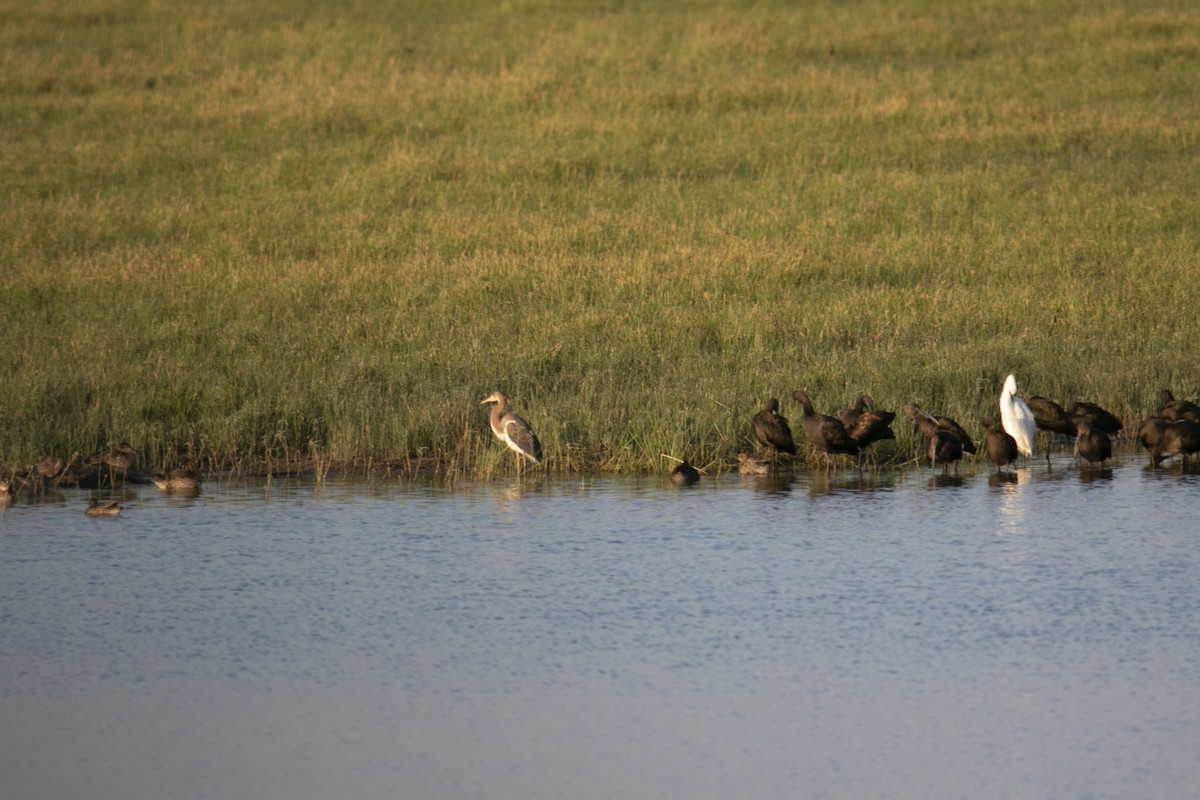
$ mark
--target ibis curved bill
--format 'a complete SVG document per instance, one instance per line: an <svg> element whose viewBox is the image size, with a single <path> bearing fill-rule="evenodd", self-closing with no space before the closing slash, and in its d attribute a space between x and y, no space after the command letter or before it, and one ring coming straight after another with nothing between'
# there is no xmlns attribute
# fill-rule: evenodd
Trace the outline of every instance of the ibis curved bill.
<svg viewBox="0 0 1200 800"><path fill-rule="evenodd" d="M506 412L507 398L503 392L496 391L483 400L480 404L496 403L490 413L490 427L496 438L503 442L520 457L524 457L537 464L542 462L542 445L528 423L517 415Z"/></svg>

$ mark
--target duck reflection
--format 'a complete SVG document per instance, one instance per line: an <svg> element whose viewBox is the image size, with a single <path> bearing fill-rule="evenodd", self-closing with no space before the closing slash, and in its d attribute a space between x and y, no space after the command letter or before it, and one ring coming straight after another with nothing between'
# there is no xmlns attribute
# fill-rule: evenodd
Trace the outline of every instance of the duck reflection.
<svg viewBox="0 0 1200 800"><path fill-rule="evenodd" d="M777 472L773 471L764 474L744 473L739 475L740 484L754 492L769 495L786 495L791 493L794 476L789 472Z"/></svg>

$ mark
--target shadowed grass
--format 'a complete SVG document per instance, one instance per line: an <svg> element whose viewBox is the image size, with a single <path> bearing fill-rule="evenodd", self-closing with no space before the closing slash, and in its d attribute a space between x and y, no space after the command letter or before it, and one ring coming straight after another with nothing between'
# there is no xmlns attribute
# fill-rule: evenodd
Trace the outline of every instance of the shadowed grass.
<svg viewBox="0 0 1200 800"><path fill-rule="evenodd" d="M6 343L0 356L0 463L14 470L46 451L69 454L128 439L153 463L185 447L221 462L315 455L324 463L440 465L452 473L487 475L513 467L488 432L480 398L500 388L540 435L552 470L661 471L663 451L706 464L753 448L748 418L772 395L798 421L790 390L805 386L820 411L834 412L866 390L886 409L914 401L976 427L1013 371L1023 392L1097 401L1132 419L1154 409L1161 387L1193 398L1200 387L1194 330L1198 300L1200 145L1200 12L1189 3L936 3L550 3L322 4L297 1L269 4L128 2L0 4L0 226L0 290Z"/></svg>

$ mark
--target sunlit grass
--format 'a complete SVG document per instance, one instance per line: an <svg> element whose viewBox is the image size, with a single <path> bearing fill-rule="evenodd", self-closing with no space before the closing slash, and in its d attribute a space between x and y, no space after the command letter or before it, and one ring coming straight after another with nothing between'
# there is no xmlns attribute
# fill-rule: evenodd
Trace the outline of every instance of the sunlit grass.
<svg viewBox="0 0 1200 800"><path fill-rule="evenodd" d="M358 465L437 462L452 472L485 475L513 469L508 453L490 439L480 398L501 388L541 435L551 469L663 470L663 451L707 464L752 447L748 418L767 400L806 386L820 410L834 412L863 390L890 409L912 400L976 426L1011 370L1025 392L1098 401L1133 419L1154 408L1159 388L1194 397L1200 382L1193 332L1198 304L1200 146L1200 11L1188 3L929 3L542 3L326 4L74 2L0 5L0 293L6 343L0 356L0 463L15 470L44 452L85 452L126 439L157 461L184 447L226 463L287 453Z"/></svg>

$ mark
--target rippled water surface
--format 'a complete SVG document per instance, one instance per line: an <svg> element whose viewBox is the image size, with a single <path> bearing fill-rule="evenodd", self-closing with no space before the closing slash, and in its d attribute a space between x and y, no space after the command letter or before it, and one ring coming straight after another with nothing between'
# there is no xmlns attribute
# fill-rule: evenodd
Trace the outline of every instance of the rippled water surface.
<svg viewBox="0 0 1200 800"><path fill-rule="evenodd" d="M1180 798L1194 795L1200 775L1200 475L1151 470L1132 454L1104 473L1079 472L1064 459L1019 471L1016 484L997 480L984 468L947 481L913 468L875 475L800 473L780 483L722 476L682 490L659 478L504 482L453 486L388 482L211 484L194 500L172 499L140 486L119 519L86 518L82 491L0 512L0 784L11 798L366 798L1000 798Z"/></svg>

